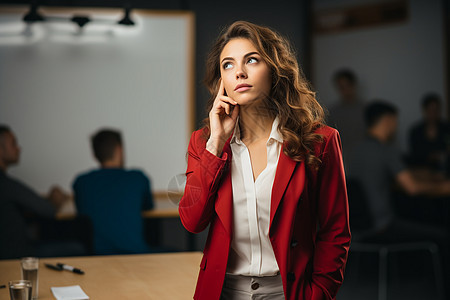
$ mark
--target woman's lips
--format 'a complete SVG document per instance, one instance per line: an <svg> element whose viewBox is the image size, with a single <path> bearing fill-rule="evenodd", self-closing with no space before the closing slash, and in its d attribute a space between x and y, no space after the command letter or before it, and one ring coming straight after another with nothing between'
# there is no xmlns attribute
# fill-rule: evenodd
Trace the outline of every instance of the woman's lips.
<svg viewBox="0 0 450 300"><path fill-rule="evenodd" d="M248 84L240 84L236 86L234 90L236 92L243 92L249 90L252 86Z"/></svg>

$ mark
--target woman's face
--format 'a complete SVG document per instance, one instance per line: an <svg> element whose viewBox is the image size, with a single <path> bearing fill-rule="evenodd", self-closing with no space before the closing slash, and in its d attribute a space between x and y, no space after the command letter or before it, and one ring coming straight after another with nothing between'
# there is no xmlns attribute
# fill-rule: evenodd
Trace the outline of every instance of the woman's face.
<svg viewBox="0 0 450 300"><path fill-rule="evenodd" d="M251 104L264 99L269 95L271 87L271 72L269 66L265 63L255 47L248 39L240 38L236 38L228 42L225 46L220 56L220 64L221 76L227 95L237 102L240 106Z"/></svg>

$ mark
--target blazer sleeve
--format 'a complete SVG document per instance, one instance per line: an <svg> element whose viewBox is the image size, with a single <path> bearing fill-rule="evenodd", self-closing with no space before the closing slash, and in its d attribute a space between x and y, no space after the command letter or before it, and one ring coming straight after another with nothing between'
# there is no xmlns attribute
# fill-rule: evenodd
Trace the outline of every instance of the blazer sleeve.
<svg viewBox="0 0 450 300"><path fill-rule="evenodd" d="M311 286L313 300L334 299L343 281L344 271L351 239L349 224L348 201L341 149L341 144L338 132L332 128L332 132L325 140L325 146L321 155L322 163L317 175L318 201L317 211L318 213L318 229L316 235L316 245L314 254L313 269Z"/></svg>
<svg viewBox="0 0 450 300"><path fill-rule="evenodd" d="M187 179L184 194L179 205L179 210L180 218L184 227L189 231L193 233L198 233L204 230L210 222L214 211L214 204L220 179L226 167L228 154L225 151L220 158L206 150L206 142L202 137L202 132L200 130L193 133L190 140L188 148L188 161L186 175Z"/></svg>

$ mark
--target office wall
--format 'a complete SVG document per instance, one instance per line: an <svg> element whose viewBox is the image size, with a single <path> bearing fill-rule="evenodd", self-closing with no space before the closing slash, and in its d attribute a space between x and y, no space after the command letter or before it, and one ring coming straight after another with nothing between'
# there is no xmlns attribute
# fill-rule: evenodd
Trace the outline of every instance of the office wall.
<svg viewBox="0 0 450 300"><path fill-rule="evenodd" d="M333 105L338 98L331 81L332 74L339 68L346 67L353 69L358 76L361 86L360 92L363 98L367 100L378 98L384 99L392 102L398 106L400 112L398 142L403 150L407 149L407 132L411 125L421 118L420 104L421 98L425 93L435 92L444 97L446 96L445 85L445 60L442 9L440 0L409 0L409 18L408 22L383 26L360 29L332 34L314 35L313 42L313 82L317 90L320 101L328 107ZM346 5L361 5L360 1L341 0L337 1L315 0L314 9L320 9L338 7ZM362 1L372 3L381 1Z"/></svg>
<svg viewBox="0 0 450 300"><path fill-rule="evenodd" d="M123 132L127 167L142 169L152 178L154 190L166 190L172 177L186 170L185 154L193 123L190 112L193 106L191 78L194 74L192 44L193 16L189 13L155 14L136 12L134 16L138 26L127 28L117 25L89 24L81 34L76 26L68 22L47 22L33 25L27 29L18 13L4 13L0 15L0 123L9 124L16 134L22 149L21 163L10 170L11 174L19 178L41 193L45 193L51 185L58 184L68 191L75 174L97 167L90 148L89 138L93 132L103 127L119 129ZM90 11L91 17L113 22L121 17L122 11ZM48 14L63 16L70 13L64 11L52 11Z"/></svg>

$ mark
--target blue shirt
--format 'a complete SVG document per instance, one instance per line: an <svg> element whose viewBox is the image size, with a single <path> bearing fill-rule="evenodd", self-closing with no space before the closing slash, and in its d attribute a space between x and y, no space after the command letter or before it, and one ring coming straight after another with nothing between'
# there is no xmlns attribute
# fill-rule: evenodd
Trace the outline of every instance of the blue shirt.
<svg viewBox="0 0 450 300"><path fill-rule="evenodd" d="M154 208L149 179L141 171L133 170L126 170L119 168L106 168L88 172L77 177L73 184L74 195L78 213L90 217L93 223L94 231L94 250L97 255L146 253L150 250L144 239L142 210Z"/></svg>

